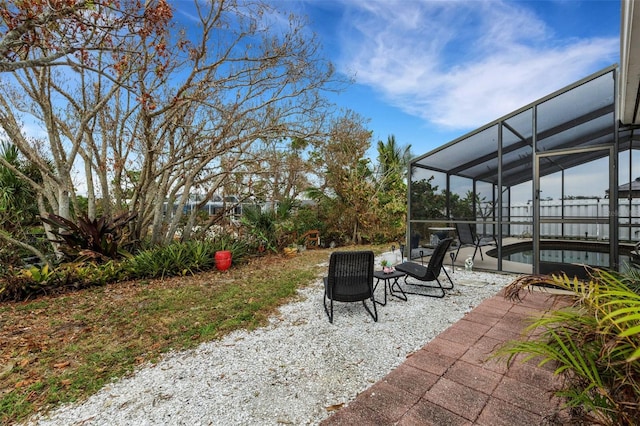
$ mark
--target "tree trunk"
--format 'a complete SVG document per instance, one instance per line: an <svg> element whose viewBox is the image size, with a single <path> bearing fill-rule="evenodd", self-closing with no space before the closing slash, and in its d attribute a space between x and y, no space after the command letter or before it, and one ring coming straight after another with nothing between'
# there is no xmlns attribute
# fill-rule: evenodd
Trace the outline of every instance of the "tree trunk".
<svg viewBox="0 0 640 426"><path fill-rule="evenodd" d="M88 204L87 211L87 215L89 219L94 220L96 217L96 200L94 186L91 164L89 163L88 159L84 159L85 169L85 175L87 187L87 198Z"/></svg>

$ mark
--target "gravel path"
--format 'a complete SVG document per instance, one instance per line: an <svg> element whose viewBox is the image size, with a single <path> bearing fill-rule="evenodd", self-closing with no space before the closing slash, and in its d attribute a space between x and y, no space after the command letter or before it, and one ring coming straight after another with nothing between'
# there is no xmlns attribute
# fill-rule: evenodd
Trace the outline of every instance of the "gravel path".
<svg viewBox="0 0 640 426"><path fill-rule="evenodd" d="M513 280L513 276L455 270L452 276L456 287L442 300L410 294L407 302L391 297L386 306L378 306L379 321L375 324L360 303L336 303L334 307L334 325L329 323L322 307L323 287L321 280L300 292L300 300L282 307L279 315L271 318L269 326L250 332L236 332L219 341L203 344L194 350L168 354L157 364L145 366L129 377L107 386L82 404L61 407L45 416L32 418L28 425L274 425L288 424L301 425L317 424L331 414L329 407L347 403L404 361L407 355L417 350L484 300ZM384 292L380 284L375 297L380 301Z"/></svg>

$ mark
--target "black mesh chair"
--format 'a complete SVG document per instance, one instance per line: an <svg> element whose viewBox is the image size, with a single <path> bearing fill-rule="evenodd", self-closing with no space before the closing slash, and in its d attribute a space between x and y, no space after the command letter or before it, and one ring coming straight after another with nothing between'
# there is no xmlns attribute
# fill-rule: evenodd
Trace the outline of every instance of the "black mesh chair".
<svg viewBox="0 0 640 426"><path fill-rule="evenodd" d="M333 302L356 302L361 301L367 311L376 322L378 318L374 296L373 280L374 276L374 253L370 251L343 251L341 252L333 252L330 257L328 275L324 279L324 308L330 322L333 323ZM367 298L371 300L373 307L373 313L366 303ZM327 304L327 298L329 302L329 308Z"/></svg>
<svg viewBox="0 0 640 426"><path fill-rule="evenodd" d="M433 297L441 298L445 296L445 289L453 289L453 282L443 266L444 259L446 254L449 249L453 239L451 238L445 238L439 242L432 254L427 266L413 262L405 262L395 266L396 271L400 271L405 273L405 284L415 286L436 289L439 291L435 293L417 292L404 291L405 293ZM444 271L450 283L447 287L443 286L438 277L441 271ZM406 278L411 277L422 282L435 282L438 286L408 282Z"/></svg>
<svg viewBox="0 0 640 426"><path fill-rule="evenodd" d="M459 243L454 259L457 259L458 253L460 248L464 247L473 246L475 249L472 257L475 261L475 256L478 251L480 252L481 258L483 260L483 255L481 247L486 245L490 245L493 243L486 243L482 241L482 239L477 236L469 223L456 223L455 226L458 237Z"/></svg>

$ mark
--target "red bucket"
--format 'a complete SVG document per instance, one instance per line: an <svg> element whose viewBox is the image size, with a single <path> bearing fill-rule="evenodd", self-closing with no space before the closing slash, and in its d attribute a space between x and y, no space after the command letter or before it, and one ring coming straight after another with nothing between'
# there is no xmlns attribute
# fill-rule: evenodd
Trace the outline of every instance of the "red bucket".
<svg viewBox="0 0 640 426"><path fill-rule="evenodd" d="M215 264L216 268L220 271L224 271L228 269L231 265L232 261L232 251L217 251L215 254Z"/></svg>

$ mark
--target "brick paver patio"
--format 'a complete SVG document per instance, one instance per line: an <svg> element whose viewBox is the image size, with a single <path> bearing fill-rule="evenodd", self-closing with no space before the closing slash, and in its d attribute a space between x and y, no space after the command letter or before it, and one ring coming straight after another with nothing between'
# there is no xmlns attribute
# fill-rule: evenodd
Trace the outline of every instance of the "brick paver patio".
<svg viewBox="0 0 640 426"><path fill-rule="evenodd" d="M544 293L528 293L520 303L509 302L500 294L486 300L464 317L416 352L407 357L406 361L323 422L323 426L348 425L474 425L500 426L553 424L567 414L561 408L561 401L552 394L560 379L553 374L551 366L538 367L535 362L522 363L519 359L507 368L505 360L488 359L492 351L507 341L519 337L529 318L567 302Z"/></svg>

